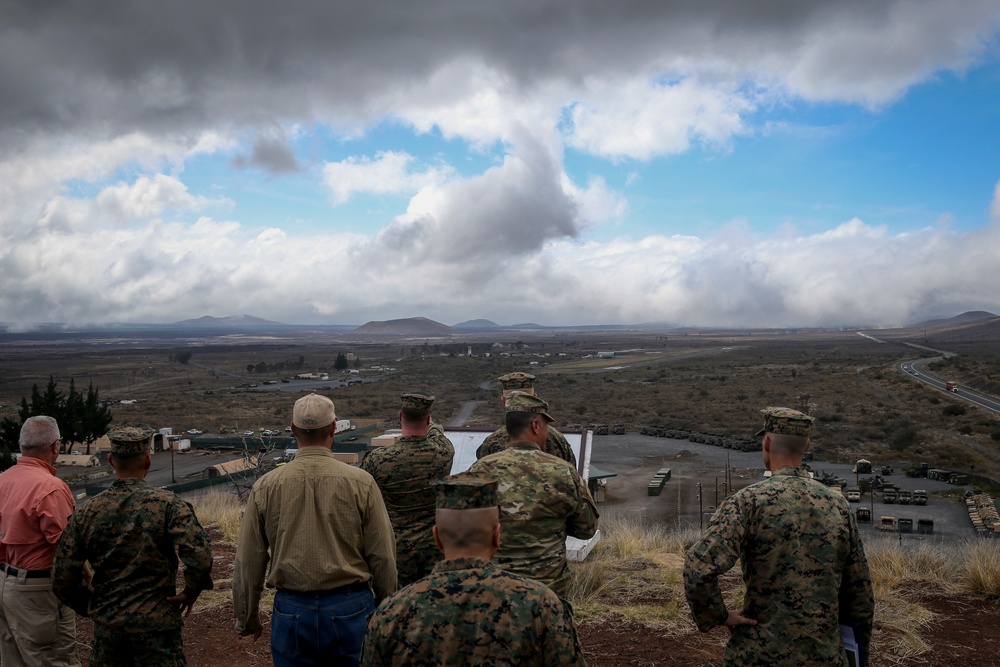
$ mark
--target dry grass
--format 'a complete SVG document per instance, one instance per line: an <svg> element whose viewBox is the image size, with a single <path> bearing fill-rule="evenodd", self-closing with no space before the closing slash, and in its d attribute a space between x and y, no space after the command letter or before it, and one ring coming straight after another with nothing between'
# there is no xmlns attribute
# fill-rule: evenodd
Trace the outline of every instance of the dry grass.
<svg viewBox="0 0 1000 667"><path fill-rule="evenodd" d="M236 543L242 518L243 508L236 496L227 492L215 491L195 499L191 502L202 525L217 525L222 532L225 542Z"/></svg>
<svg viewBox="0 0 1000 667"><path fill-rule="evenodd" d="M572 565L573 581L569 596L580 622L614 618L644 625L662 634L683 634L695 630L683 594L682 570L684 552L699 536L698 530L675 531L626 515L601 518L602 539L586 562ZM927 631L935 615L922 604L916 592L944 595L1000 596L1000 541L982 540L954 543L901 543L893 539L876 537L865 542L875 591L877 628L872 650L891 657L896 664L903 664L930 650ZM741 607L744 593L738 567L722 577L727 606Z"/></svg>

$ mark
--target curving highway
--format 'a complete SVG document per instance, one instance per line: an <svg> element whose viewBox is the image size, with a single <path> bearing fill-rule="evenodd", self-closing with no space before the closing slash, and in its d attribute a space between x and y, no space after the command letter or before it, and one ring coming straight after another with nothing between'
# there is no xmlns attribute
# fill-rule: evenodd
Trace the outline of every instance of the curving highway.
<svg viewBox="0 0 1000 667"><path fill-rule="evenodd" d="M937 359L920 359L900 362L898 366L900 370L920 382L942 391L946 391L946 382L922 369L921 364L933 361ZM948 392L953 396L963 399L1000 415L1000 401L987 395L968 389L959 385L955 392Z"/></svg>

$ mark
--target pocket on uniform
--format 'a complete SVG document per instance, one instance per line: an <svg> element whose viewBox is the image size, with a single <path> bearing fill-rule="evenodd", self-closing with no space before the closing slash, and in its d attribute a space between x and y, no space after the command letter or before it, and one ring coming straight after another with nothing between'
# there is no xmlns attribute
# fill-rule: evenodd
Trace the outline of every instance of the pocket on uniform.
<svg viewBox="0 0 1000 667"><path fill-rule="evenodd" d="M295 614L289 614L281 612L276 609L272 609L271 626L271 649L281 655L291 658L297 658L299 654L298 629L297 628L299 616Z"/></svg>

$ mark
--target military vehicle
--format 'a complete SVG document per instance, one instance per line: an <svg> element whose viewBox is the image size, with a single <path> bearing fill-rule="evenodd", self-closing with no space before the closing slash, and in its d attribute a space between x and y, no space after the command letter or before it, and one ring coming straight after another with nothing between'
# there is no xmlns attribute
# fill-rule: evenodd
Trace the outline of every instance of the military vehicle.
<svg viewBox="0 0 1000 667"><path fill-rule="evenodd" d="M920 463L909 468L905 472L906 477L918 478L927 478L929 470L929 465L926 463Z"/></svg>
<svg viewBox="0 0 1000 667"><path fill-rule="evenodd" d="M861 497L861 493L860 488L856 487L848 487L845 494L848 501L851 502L860 502Z"/></svg>
<svg viewBox="0 0 1000 667"><path fill-rule="evenodd" d="M933 527L934 523L932 519L922 518L917 520L917 534L933 534Z"/></svg>
<svg viewBox="0 0 1000 667"><path fill-rule="evenodd" d="M872 470L872 465L870 461L863 459L858 459L852 471L853 473L858 474L871 474Z"/></svg>
<svg viewBox="0 0 1000 667"><path fill-rule="evenodd" d="M908 490L899 490L897 496L897 502L902 505L910 505L912 498L912 492Z"/></svg>
<svg viewBox="0 0 1000 667"><path fill-rule="evenodd" d="M952 472L946 470L940 469L929 469L928 472L927 478L932 480L943 481L947 481Z"/></svg>
<svg viewBox="0 0 1000 667"><path fill-rule="evenodd" d="M897 528L900 533L913 533L913 520L909 518L902 518L902 517L897 520Z"/></svg>
<svg viewBox="0 0 1000 667"><path fill-rule="evenodd" d="M879 521L878 528L881 531L891 532L895 532L897 525L897 521L895 517L889 516L882 516Z"/></svg>
<svg viewBox="0 0 1000 667"><path fill-rule="evenodd" d="M860 522L871 522L871 509L866 507L858 507L855 511L856 516L856 520Z"/></svg>
<svg viewBox="0 0 1000 667"><path fill-rule="evenodd" d="M882 498L884 503L891 504L895 503L897 499L897 490L894 486L884 485L882 491Z"/></svg>
<svg viewBox="0 0 1000 667"><path fill-rule="evenodd" d="M953 473L949 476L948 481L949 483L955 485L968 485L968 476L964 474L957 473Z"/></svg>
<svg viewBox="0 0 1000 667"><path fill-rule="evenodd" d="M894 470L892 466L888 465L883 465L881 468L881 474L884 476L889 476L893 474Z"/></svg>
<svg viewBox="0 0 1000 667"><path fill-rule="evenodd" d="M913 491L913 505L926 505L928 499L926 490L918 489Z"/></svg>

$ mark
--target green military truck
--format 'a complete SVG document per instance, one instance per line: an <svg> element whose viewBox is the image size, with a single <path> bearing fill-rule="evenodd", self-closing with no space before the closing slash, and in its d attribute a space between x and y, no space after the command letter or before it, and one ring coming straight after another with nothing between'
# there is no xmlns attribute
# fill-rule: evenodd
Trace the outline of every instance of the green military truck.
<svg viewBox="0 0 1000 667"><path fill-rule="evenodd" d="M913 491L913 505L926 505L928 500L927 491L922 489L918 489Z"/></svg>
<svg viewBox="0 0 1000 667"><path fill-rule="evenodd" d="M910 505L912 498L912 492L908 490L899 490L897 496L897 502L901 505Z"/></svg>
<svg viewBox="0 0 1000 667"><path fill-rule="evenodd" d="M882 499L884 503L888 504L892 504L896 503L897 497L897 489L893 486L885 485L882 489Z"/></svg>

